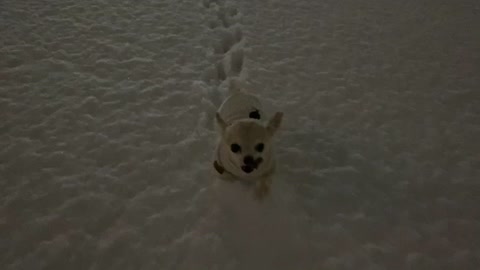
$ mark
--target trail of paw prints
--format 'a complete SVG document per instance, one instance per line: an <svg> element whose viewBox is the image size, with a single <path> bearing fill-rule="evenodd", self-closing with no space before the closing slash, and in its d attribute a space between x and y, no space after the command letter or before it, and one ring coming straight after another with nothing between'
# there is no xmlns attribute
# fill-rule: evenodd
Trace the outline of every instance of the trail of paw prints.
<svg viewBox="0 0 480 270"><path fill-rule="evenodd" d="M204 75L204 81L210 84L215 85L219 88L225 88L222 83L233 77L241 77L243 68L244 60L243 40L244 40L241 22L241 14L235 6L233 2L222 0L203 0L203 6L206 10L209 16L206 20L207 25L214 34L215 38L211 49L212 67L207 70Z"/></svg>
<svg viewBox="0 0 480 270"><path fill-rule="evenodd" d="M221 0L203 0L201 3L206 15L205 20L206 26L212 35L212 42L207 54L207 56L211 62L211 66L204 72L201 83L199 82L195 87L203 93L202 104L205 113L201 115L201 121L204 128L211 131L214 129L214 115L221 103L226 97L228 92L232 87L232 82L241 79L243 75L244 53L243 47L244 41L241 20L241 14L235 5L235 1Z"/></svg>

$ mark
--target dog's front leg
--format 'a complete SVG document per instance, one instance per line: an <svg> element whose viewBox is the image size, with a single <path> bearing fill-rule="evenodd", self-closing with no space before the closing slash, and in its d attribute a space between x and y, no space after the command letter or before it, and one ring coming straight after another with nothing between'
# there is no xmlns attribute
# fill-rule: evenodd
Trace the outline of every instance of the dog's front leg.
<svg viewBox="0 0 480 270"><path fill-rule="evenodd" d="M262 200L269 194L270 190L271 183L271 179L270 177L266 177L258 180L255 189L255 198L258 200Z"/></svg>

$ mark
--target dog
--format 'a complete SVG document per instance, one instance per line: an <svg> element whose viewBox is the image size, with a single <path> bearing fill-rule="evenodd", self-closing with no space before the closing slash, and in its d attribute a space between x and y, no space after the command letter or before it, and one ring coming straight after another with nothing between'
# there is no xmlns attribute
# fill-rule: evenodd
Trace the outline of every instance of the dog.
<svg viewBox="0 0 480 270"><path fill-rule="evenodd" d="M229 181L239 181L249 186L254 186L254 194L257 199L262 199L269 193L273 175L275 171L276 165L274 156L273 141L274 136L281 124L283 116L283 112L277 112L267 121L263 118L265 117L261 103L257 97L242 91L238 90L225 99L216 113L215 119L220 134L218 142L216 147L213 164L214 171L221 179Z"/></svg>

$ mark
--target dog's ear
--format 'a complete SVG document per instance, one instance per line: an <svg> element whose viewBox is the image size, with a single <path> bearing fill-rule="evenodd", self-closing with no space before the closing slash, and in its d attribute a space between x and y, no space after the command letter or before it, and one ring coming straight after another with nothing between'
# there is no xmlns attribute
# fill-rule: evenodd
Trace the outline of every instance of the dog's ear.
<svg viewBox="0 0 480 270"><path fill-rule="evenodd" d="M283 116L283 112L277 112L269 121L267 127L267 129L270 135L273 136L280 126L282 121Z"/></svg>
<svg viewBox="0 0 480 270"><path fill-rule="evenodd" d="M218 112L216 112L215 119L216 117L216 122L218 126L222 132L222 134L225 130L227 126L226 122L224 121Z"/></svg>

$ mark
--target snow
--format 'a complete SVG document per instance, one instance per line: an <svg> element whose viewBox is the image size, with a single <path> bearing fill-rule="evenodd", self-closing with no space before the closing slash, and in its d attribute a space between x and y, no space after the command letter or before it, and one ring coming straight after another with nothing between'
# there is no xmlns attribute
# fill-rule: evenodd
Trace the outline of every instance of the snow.
<svg viewBox="0 0 480 270"><path fill-rule="evenodd" d="M260 1L194 0L176 1L21 1L5 0L0 5L0 221L0 269L394 269L477 269L480 264L480 95L479 4L475 1L336 1L276 0ZM271 195L264 203L255 202L242 185L218 181L210 174L216 135L213 124L214 113L234 78L265 101L268 112L285 111L283 127L277 138L278 170Z"/></svg>

